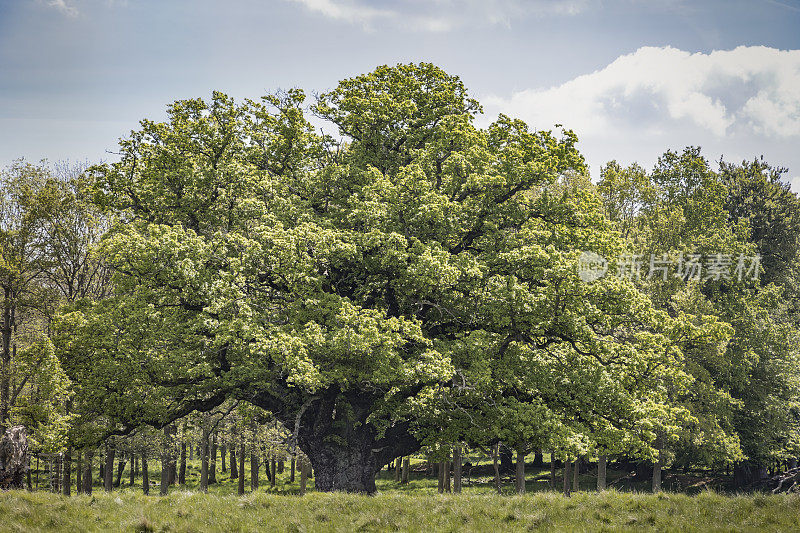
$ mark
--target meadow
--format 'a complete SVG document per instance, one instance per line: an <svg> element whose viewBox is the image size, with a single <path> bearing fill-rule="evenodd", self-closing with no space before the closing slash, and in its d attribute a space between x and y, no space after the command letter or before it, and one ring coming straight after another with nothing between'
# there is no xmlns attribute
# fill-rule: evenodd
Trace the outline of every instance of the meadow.
<svg viewBox="0 0 800 533"><path fill-rule="evenodd" d="M43 531L230 532L260 531L289 532L367 531L489 531L497 532L538 531L797 531L800 527L800 495L745 495L729 496L707 491L694 496L670 493L651 494L608 491L602 493L580 492L568 498L554 492L507 496L484 494L438 495L387 491L371 496L345 494L311 493L303 496L257 493L242 496L176 491L165 497L145 496L137 491L123 490L117 493L75 496L68 498L50 493L13 491L0 493L0 530L11 532Z"/></svg>
<svg viewBox="0 0 800 533"><path fill-rule="evenodd" d="M192 460L187 466L187 484L171 488L167 497L158 496L158 462L154 466L150 496L142 495L140 476L129 486L129 467L125 469L120 487L108 494L96 483L92 495L61 496L44 490L0 492L0 530L12 532L44 531L219 532L272 531L277 532L376 531L654 531L797 531L800 527L800 495L737 494L724 492L723 481L706 482L702 476L694 476L695 483L679 492L647 493L646 483L627 480L625 471L613 470L608 473L613 488L601 493L592 490L595 479L590 470L580 476L580 491L567 498L549 488L549 468L528 467L526 495L515 495L512 479L503 477L502 495L496 494L491 476L474 476L465 484L462 494L438 494L436 478L426 475L423 461L416 461L408 485L396 482L392 471L383 470L377 478L378 494L374 496L314 492L313 478L309 479L309 493L298 496L298 482L290 482L288 468L276 476L276 485L263 481L257 491L249 492L243 496L236 496L236 480L230 480L230 471L217 473L217 481L206 494L198 491L199 463ZM675 487L679 476L667 475L664 485Z"/></svg>

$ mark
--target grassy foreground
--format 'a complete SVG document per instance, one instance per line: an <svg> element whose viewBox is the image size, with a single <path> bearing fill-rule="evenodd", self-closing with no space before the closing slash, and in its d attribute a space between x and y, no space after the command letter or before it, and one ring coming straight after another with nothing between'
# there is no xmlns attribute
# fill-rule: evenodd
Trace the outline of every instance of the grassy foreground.
<svg viewBox="0 0 800 533"><path fill-rule="evenodd" d="M12 491L0 493L0 530L5 531L168 531L174 532L207 531L273 531L277 532L334 531L487 531L494 533L508 531L620 531L631 530L698 531L800 531L800 495L767 496L763 495L725 496L706 491L694 497L680 494L578 493L567 499L555 493L539 493L522 496L381 494L371 497L354 495L311 493L303 497L260 493L239 497L177 491L166 497L146 496L131 491L66 498L54 494Z"/></svg>

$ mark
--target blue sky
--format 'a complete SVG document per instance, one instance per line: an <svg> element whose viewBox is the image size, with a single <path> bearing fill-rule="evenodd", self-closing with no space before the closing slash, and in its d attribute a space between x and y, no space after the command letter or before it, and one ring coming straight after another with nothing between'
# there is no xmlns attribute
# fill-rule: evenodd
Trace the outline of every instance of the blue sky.
<svg viewBox="0 0 800 533"><path fill-rule="evenodd" d="M575 130L595 178L602 163L612 159L651 166L662 151L700 144L709 159L741 160L763 154L771 163L787 167L795 189L800 191L800 0L705 1L661 0L405 0L225 0L0 0L0 166L16 158L84 161L113 160L117 139L136 127L139 118L163 118L166 104L176 99L209 95L215 88L239 98L256 97L279 88L298 86L311 93L329 90L342 78L368 71L381 64L427 60L460 77L485 107L484 125L501 112L524 119L534 128L548 129L558 122Z"/></svg>

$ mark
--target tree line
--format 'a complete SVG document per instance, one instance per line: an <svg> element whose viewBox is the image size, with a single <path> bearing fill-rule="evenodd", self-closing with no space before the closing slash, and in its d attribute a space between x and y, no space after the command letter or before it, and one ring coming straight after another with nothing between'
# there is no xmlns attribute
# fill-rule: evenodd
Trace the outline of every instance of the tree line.
<svg viewBox="0 0 800 533"><path fill-rule="evenodd" d="M593 184L572 130L537 130L504 114L484 129L474 125L481 108L459 80L431 64L388 66L344 81L309 104L303 91L294 89L239 103L217 91L210 99L176 100L162 123L148 120L120 141L118 162L74 167L16 162L3 172L0 211L0 281L3 291L0 426L24 425L34 452L60 458L62 485L102 452L105 488L112 486L116 446L146 474L146 459L159 456L165 466L161 492L177 477L173 443L200 444L207 487L215 434L243 466L245 454L263 467L266 446L282 446L281 458L306 457L317 489L375 493L375 473L391 464L402 480L403 458L422 452L438 466L443 491L451 470L460 487L463 449L483 450L500 471L501 447L517 453L516 479L524 480L525 456L538 449L564 465L564 490L576 465L596 462L600 489L608 460L647 464L658 491L662 468L730 470L740 488L765 477L768 468L795 468L798 450L798 239L800 203L783 178L786 170L759 160L711 165L696 146L664 153L651 171L610 161ZM310 125L309 114L332 125L336 138Z"/></svg>

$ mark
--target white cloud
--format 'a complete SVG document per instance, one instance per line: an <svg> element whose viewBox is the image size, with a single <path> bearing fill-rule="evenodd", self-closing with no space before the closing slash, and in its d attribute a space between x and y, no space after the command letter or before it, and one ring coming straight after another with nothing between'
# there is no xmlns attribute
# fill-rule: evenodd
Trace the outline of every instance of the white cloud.
<svg viewBox="0 0 800 533"><path fill-rule="evenodd" d="M670 47L645 47L620 57L602 69L573 79L555 87L523 90L505 97L493 96L481 98L488 114L500 112L526 120L531 127L548 129L559 123L576 131L580 140L580 146L596 174L597 166L612 158L649 164L667 148L679 149L687 145L701 145L707 157L714 159L724 155L727 160L735 161L764 154L772 163L789 167L791 176L796 176L800 170L800 154L796 151L800 143L800 50L785 51L760 46L750 47L741 46L732 50L707 53L691 53ZM800 190L800 180L792 178L796 190Z"/></svg>
<svg viewBox="0 0 800 533"><path fill-rule="evenodd" d="M687 121L721 138L743 130L765 135L783 137L800 135L800 50L784 51L763 47L739 47L733 50L693 54L673 48L644 47L631 54L621 56L604 68L551 88L523 90L506 98L493 96L484 100L488 106L526 118L535 126L548 127L557 122L586 135L597 135L620 129L638 128L644 131L659 132L671 122Z"/></svg>
<svg viewBox="0 0 800 533"><path fill-rule="evenodd" d="M367 25L379 18L390 18L395 16L394 12L387 10L373 8L368 6L360 5L355 0L291 0L304 5L308 9L334 19Z"/></svg>
<svg viewBox="0 0 800 533"><path fill-rule="evenodd" d="M63 13L65 15L70 17L74 17L78 15L78 9L71 3L66 0L48 0L47 5L56 9Z"/></svg>
<svg viewBox="0 0 800 533"><path fill-rule="evenodd" d="M89 12L98 5L103 5L108 8L123 8L128 6L128 0L94 0L90 1L86 0L36 0L39 4L48 6L57 10L67 17L74 18L84 12Z"/></svg>
<svg viewBox="0 0 800 533"><path fill-rule="evenodd" d="M529 16L562 15L574 15L583 11L598 0L401 0L380 3L387 7L377 8L366 0L289 0L303 5L309 10L334 19L362 25L369 30L378 25L385 24L425 31L442 32L468 25L501 25L510 27L513 20Z"/></svg>

